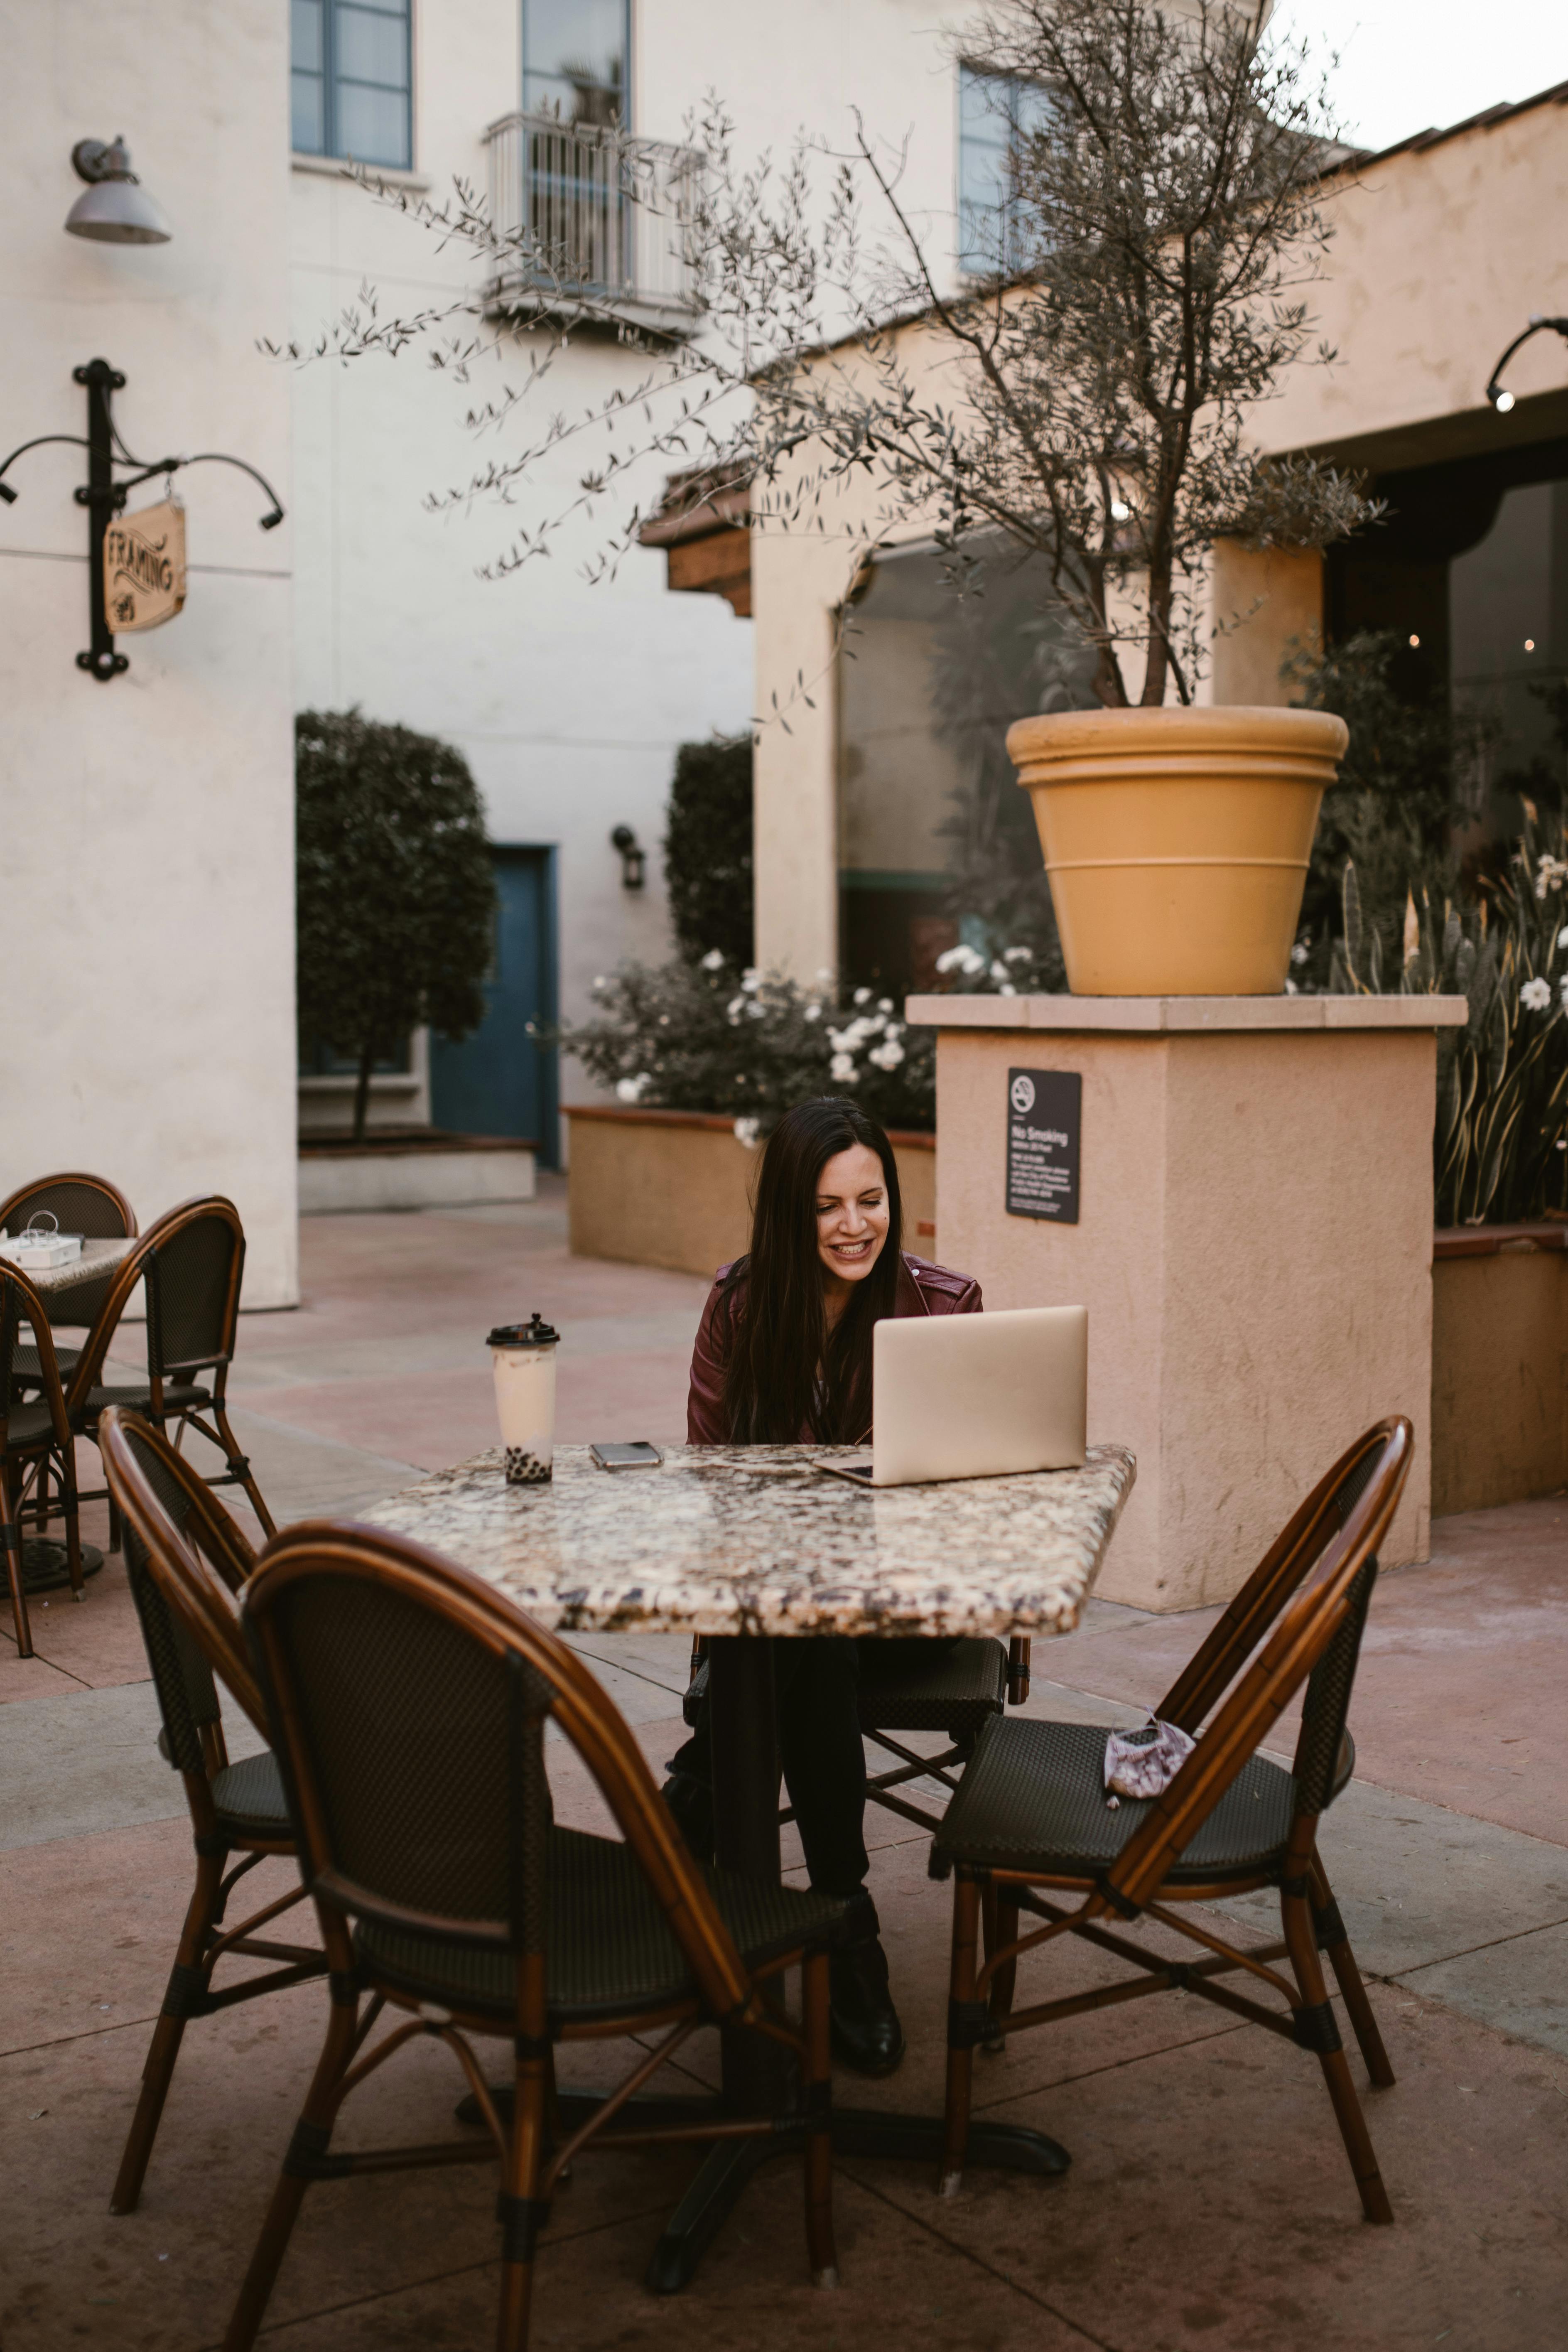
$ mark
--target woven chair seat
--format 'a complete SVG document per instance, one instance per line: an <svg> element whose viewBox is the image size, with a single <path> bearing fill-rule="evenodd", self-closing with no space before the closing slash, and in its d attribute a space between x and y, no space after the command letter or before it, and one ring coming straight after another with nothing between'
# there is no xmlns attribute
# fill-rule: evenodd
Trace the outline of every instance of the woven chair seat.
<svg viewBox="0 0 1568 2352"><path fill-rule="evenodd" d="M1004 1710L1008 1657L1004 1644L992 1638L965 1638L951 1643L902 1638L889 1643L889 1661L885 1668L868 1668L863 1652L858 1710L864 1730L929 1731L971 1737L993 1716ZM696 1728L710 1673L705 1658L690 1682L681 1702L684 1720Z"/></svg>
<svg viewBox="0 0 1568 2352"><path fill-rule="evenodd" d="M674 1935L633 1852L616 1842L557 1827L550 1832L547 1995L552 2021L579 2021L661 2007L691 1996L696 1990ZM374 1980L418 1999L509 2020L516 2010L516 1970L512 1956L406 1934L362 1920L355 1931L355 1949ZM842 1902L810 1892L710 1870L705 1874L718 1908L748 1967L830 1937L846 1910Z"/></svg>
<svg viewBox="0 0 1568 2352"><path fill-rule="evenodd" d="M91 1427L106 1406L114 1404L146 1416L152 1412L152 1392L147 1383L119 1386L94 1387L89 1391L82 1408L86 1426ZM163 1410L167 1413L191 1409L207 1409L213 1404L212 1390L194 1383L169 1382L163 1386Z"/></svg>
<svg viewBox="0 0 1568 2352"><path fill-rule="evenodd" d="M988 1724L933 1841L931 1874L945 1876L954 1863L1069 1877L1090 1874L1111 1864L1152 1810L1146 1801L1121 1799L1116 1811L1108 1806L1103 1781L1107 1727L1036 1721L1014 1717ZM1296 1785L1289 1771L1256 1755L1243 1768L1172 1869L1169 1881L1176 1885L1265 1875L1282 1861L1294 1811Z"/></svg>
<svg viewBox="0 0 1568 2352"><path fill-rule="evenodd" d="M226 1833L292 1843L292 1833L278 1762L268 1748L223 1768L212 1776L211 1790L220 1828Z"/></svg>
<svg viewBox="0 0 1568 2352"><path fill-rule="evenodd" d="M973 1734L1005 1707L1008 1654L1003 1643L992 1638L963 1638L950 1645L923 1641L889 1644L897 1654L886 1670L868 1667L863 1652L858 1709L863 1728L873 1730L947 1732L956 1736Z"/></svg>
<svg viewBox="0 0 1568 2352"><path fill-rule="evenodd" d="M6 1418L6 1435L8 1446L21 1448L51 1436L55 1425L47 1403L38 1402L10 1406Z"/></svg>
<svg viewBox="0 0 1568 2352"><path fill-rule="evenodd" d="M25 1386L39 1386L43 1377L40 1360L37 1348L17 1344L12 1354L12 1376L14 1382ZM79 1357L80 1349L57 1344L55 1349L56 1365L62 1381L67 1381Z"/></svg>

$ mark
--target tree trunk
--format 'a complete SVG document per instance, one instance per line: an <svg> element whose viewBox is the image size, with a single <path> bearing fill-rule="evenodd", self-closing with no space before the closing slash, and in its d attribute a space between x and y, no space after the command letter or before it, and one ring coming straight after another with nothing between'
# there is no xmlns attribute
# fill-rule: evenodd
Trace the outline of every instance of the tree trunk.
<svg viewBox="0 0 1568 2352"><path fill-rule="evenodd" d="M355 1145L363 1144L365 1135L369 1092L375 1051L375 1036L373 1031L365 1038L362 1045L354 1100L353 1140Z"/></svg>

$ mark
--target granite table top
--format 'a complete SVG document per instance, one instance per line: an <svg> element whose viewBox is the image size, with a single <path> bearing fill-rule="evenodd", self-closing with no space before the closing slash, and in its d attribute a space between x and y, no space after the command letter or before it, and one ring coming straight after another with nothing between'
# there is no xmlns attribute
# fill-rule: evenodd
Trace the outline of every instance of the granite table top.
<svg viewBox="0 0 1568 2352"><path fill-rule="evenodd" d="M851 1448L669 1446L661 1468L604 1473L584 1445L557 1448L552 1484L508 1486L499 1448L438 1473L358 1515L367 1524L412 1538L466 1567L550 1628L566 1632L640 1630L726 1635L991 1635L1065 1633L1074 1629L1136 1475L1131 1452L1110 1444L1090 1448L1084 1468L870 1491L811 1466L815 1459L853 1454Z"/></svg>
<svg viewBox="0 0 1568 2352"><path fill-rule="evenodd" d="M56 1267L19 1268L41 1296L50 1299L73 1287L100 1279L122 1259L133 1244L129 1239L87 1239L80 1255Z"/></svg>

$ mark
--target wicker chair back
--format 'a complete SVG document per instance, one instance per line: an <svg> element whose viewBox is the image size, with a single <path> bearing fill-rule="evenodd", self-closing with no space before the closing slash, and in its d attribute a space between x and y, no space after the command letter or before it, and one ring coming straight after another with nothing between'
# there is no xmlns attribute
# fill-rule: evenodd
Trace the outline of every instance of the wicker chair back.
<svg viewBox="0 0 1568 2352"><path fill-rule="evenodd" d="M120 1406L110 1406L100 1419L99 1438L109 1489L122 1517L127 1566L174 1759L182 1771L206 1769L198 1754L201 1729L220 1717L214 1671L259 1730L267 1731L265 1709L239 1626L237 1597L254 1564L254 1554L244 1535L207 1486L158 1430Z"/></svg>
<svg viewBox="0 0 1568 2352"><path fill-rule="evenodd" d="M69 1425L47 1311L35 1286L23 1270L0 1257L0 1456L16 1442L9 1428L14 1379L25 1345L20 1337L22 1326L28 1326L37 1353L37 1370L26 1367L27 1384L38 1388L49 1418L48 1442L62 1445L69 1443ZM42 1435L31 1439L33 1445L45 1441ZM37 1408L23 1408L32 1417Z"/></svg>
<svg viewBox="0 0 1568 2352"><path fill-rule="evenodd" d="M542 1738L549 1718L581 1753L634 1853L706 1998L725 2014L747 2000L750 1982L736 1948L620 1715L572 1651L466 1571L412 1543L345 1523L321 1522L287 1530L268 1547L241 1605L254 1641L307 1881L319 1902L343 1916L528 1958L543 1951L552 1818Z"/></svg>
<svg viewBox="0 0 1568 2352"><path fill-rule="evenodd" d="M1376 1556L1408 1477L1415 1434L1402 1415L1378 1424L1350 1448L1309 1497L1158 1712L1191 1729L1205 1723L1204 1737L1108 1874L1107 1885L1126 1901L1140 1906L1151 1896L1302 1685L1308 1686L1294 1764L1297 1821L1322 1812L1333 1791L1363 1631L1376 1572ZM1279 1622L1255 1657L1251 1654L1261 1629L1278 1616Z"/></svg>
<svg viewBox="0 0 1568 2352"><path fill-rule="evenodd" d="M34 1215L44 1212L54 1215L60 1231L78 1233L89 1239L135 1238L138 1229L135 1215L124 1195L107 1180L87 1174L68 1173L44 1178L19 1189L0 1204L0 1228L13 1235L24 1229ZM109 1276L89 1285L76 1285L70 1293L68 1312L61 1318L74 1326L91 1326L109 1294Z"/></svg>

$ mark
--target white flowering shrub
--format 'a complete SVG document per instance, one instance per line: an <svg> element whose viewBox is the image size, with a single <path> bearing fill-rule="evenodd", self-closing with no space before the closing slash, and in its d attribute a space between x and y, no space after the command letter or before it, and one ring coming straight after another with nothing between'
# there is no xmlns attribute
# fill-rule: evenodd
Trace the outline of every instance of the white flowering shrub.
<svg viewBox="0 0 1568 2352"><path fill-rule="evenodd" d="M893 1001L861 987L845 1003L823 983L810 990L784 976L748 969L739 974L716 950L693 962L679 958L657 969L633 964L595 982L595 1013L591 1021L558 1032L555 1041L626 1105L733 1114L738 1139L751 1146L762 1140L782 1112L799 1100L833 1092L851 1097L889 1129L930 1129L934 1123L934 1030L908 1028Z"/></svg>

